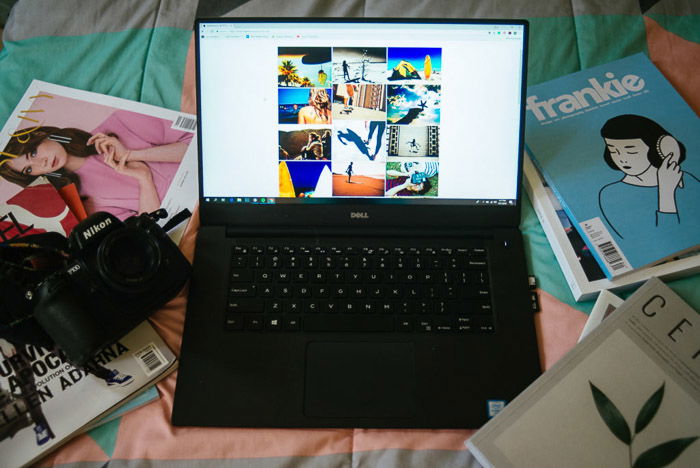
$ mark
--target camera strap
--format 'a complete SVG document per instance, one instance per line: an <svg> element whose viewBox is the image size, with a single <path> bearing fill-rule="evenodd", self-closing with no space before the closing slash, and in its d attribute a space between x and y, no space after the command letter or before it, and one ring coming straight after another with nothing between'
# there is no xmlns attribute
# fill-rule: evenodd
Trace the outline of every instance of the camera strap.
<svg viewBox="0 0 700 468"><path fill-rule="evenodd" d="M51 274L65 267L68 259L67 248L67 239L60 234L51 232L26 236L0 244L0 333L13 328L33 318L34 293L39 284Z"/></svg>
<svg viewBox="0 0 700 468"><path fill-rule="evenodd" d="M175 227L191 216L192 214L189 209L185 208L176 214L165 223L162 227L165 232L168 232Z"/></svg>

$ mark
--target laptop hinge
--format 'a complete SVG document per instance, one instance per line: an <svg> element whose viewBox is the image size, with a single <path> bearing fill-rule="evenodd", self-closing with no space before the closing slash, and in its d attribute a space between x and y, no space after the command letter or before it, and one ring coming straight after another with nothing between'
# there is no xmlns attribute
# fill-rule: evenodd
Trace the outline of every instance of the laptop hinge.
<svg viewBox="0 0 700 468"><path fill-rule="evenodd" d="M493 238L493 234L486 230L459 228L441 228L433 227L429 228L421 227L364 227L360 230L343 227L307 227L271 226L241 227L226 227L226 237L320 237L384 237L388 238L419 237L468 237L489 239Z"/></svg>

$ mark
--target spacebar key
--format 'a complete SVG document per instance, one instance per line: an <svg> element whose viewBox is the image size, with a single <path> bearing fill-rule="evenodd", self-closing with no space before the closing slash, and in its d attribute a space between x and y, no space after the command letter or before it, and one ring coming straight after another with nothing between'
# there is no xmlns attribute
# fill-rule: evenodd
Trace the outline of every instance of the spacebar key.
<svg viewBox="0 0 700 468"><path fill-rule="evenodd" d="M358 315L349 315L345 316L341 315L325 316L322 315L318 316L305 316L302 321L304 331L313 332L390 332L394 330L394 319L390 316L380 316L374 317Z"/></svg>

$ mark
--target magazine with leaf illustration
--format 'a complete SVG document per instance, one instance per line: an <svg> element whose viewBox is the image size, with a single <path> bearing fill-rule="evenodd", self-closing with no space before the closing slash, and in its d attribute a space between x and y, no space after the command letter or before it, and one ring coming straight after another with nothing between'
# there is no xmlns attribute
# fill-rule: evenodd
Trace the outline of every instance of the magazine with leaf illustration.
<svg viewBox="0 0 700 468"><path fill-rule="evenodd" d="M647 57L641 53L528 87L526 111L527 121L525 138L527 151L608 278L613 278L697 249L700 245L700 144L700 119Z"/></svg>
<svg viewBox="0 0 700 468"><path fill-rule="evenodd" d="M482 465L502 467L531 467L554 466L581 467L599 466L632 467L695 466L700 456L700 315L658 278L651 278L570 351L468 440L466 444Z"/></svg>
<svg viewBox="0 0 700 468"><path fill-rule="evenodd" d="M121 220L142 213L164 208L168 215L160 224L183 218L194 209L197 198L196 144L195 140L196 116L151 105L34 80L26 91L0 133L0 181L22 188L29 186L38 176L45 177L57 190L73 184L87 215L100 211L109 212ZM183 233L186 223L181 223L178 229L169 230L170 237L177 242Z"/></svg>

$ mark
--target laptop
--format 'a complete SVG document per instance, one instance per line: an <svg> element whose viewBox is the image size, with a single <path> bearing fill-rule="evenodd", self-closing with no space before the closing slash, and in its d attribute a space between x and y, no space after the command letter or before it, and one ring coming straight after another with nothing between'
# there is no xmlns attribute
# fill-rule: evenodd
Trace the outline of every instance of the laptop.
<svg viewBox="0 0 700 468"><path fill-rule="evenodd" d="M540 371L522 239L519 227L528 23L520 20L253 19L198 20L195 24L199 131L200 219L172 417L176 426L327 428L477 428L535 379Z"/></svg>

